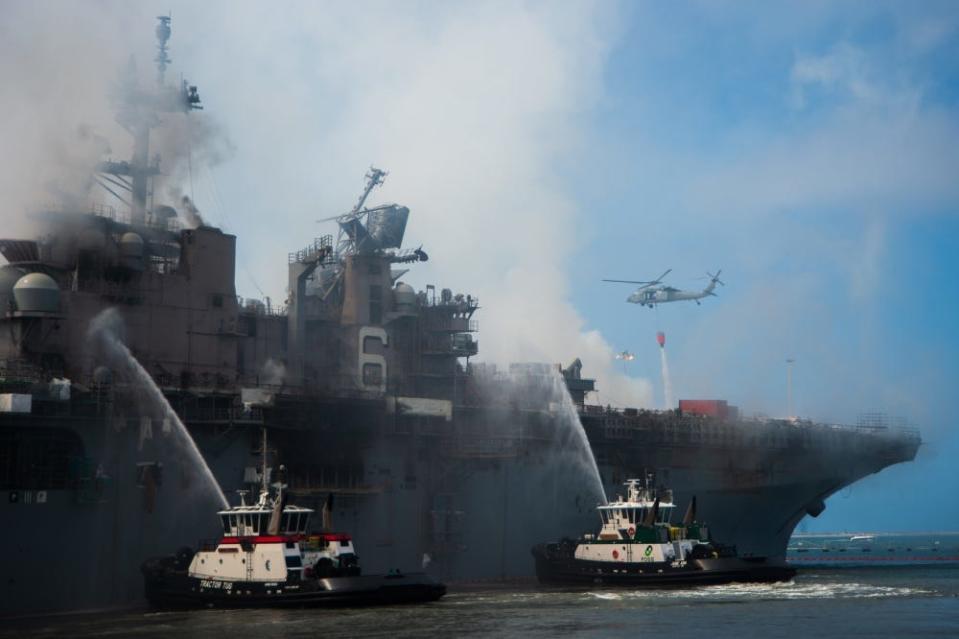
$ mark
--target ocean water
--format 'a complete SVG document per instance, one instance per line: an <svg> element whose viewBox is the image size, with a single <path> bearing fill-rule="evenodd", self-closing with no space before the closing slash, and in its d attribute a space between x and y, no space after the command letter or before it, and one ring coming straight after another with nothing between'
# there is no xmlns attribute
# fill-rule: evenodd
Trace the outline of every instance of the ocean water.
<svg viewBox="0 0 959 639"><path fill-rule="evenodd" d="M670 590L553 589L530 585L481 589L454 589L441 601L426 605L361 609L251 610L204 610L185 612L147 612L101 613L21 620L0 624L0 636L7 637L323 637L434 637L438 636L543 637L659 637L704 639L722 637L959 637L959 565L803 570L792 582L777 584L743 584Z"/></svg>

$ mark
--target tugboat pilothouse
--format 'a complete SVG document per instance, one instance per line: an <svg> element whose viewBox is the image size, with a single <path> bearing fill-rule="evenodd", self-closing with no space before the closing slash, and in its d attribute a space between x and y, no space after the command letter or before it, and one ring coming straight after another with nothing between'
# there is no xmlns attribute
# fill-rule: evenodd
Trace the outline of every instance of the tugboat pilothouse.
<svg viewBox="0 0 959 639"><path fill-rule="evenodd" d="M201 543L199 551L183 548L174 556L147 560L142 567L147 598L154 607L250 607L394 604L434 601L445 595L446 587L423 573L404 574L394 570L385 575L363 575L350 535L330 531L331 495L323 509L323 531L315 534L308 533L314 510L286 504L284 469L281 465L275 496L271 496L267 485L268 470L264 464L262 489L256 504L245 504L244 491L240 491L240 505L218 512L224 534L218 543Z"/></svg>
<svg viewBox="0 0 959 639"><path fill-rule="evenodd" d="M738 581L778 581L790 579L796 572L783 562L738 558L735 548L714 543L705 524L696 520L696 498L692 499L681 524L673 525L671 519L675 507L671 490L655 490L647 480L630 479L626 482L627 496L597 507L603 526L598 534L585 534L578 540L565 539L557 543L539 544L532 549L538 578L542 583L595 583L630 586L723 583Z"/></svg>

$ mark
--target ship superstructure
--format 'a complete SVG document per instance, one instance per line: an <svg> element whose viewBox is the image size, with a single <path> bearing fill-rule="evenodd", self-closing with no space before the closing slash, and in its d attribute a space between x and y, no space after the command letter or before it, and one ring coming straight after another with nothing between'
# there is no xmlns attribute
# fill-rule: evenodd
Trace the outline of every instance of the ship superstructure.
<svg viewBox="0 0 959 639"><path fill-rule="evenodd" d="M137 109L124 120L136 143L130 161L106 161L97 167L105 187L131 204L124 212L97 202L87 209L46 210L35 216L42 229L36 239L0 239L0 355L0 498L5 540L14 550L0 589L3 611L99 607L139 597L138 565L144 558L195 542L196 525L218 529L208 501L183 499L199 493L197 479L169 443L170 420L145 403L138 383L111 370L90 347L89 325L104 309L116 308L125 326L123 341L190 432L225 493L260 486L264 472L257 463L262 428L292 471L288 491L306 508L316 509L333 493L338 522L364 550L364 565L378 571L426 566L445 580L531 576L530 545L561 529L588 530L599 497L566 462L574 447L567 426L581 420L607 488L650 469L671 486L681 504L697 494L714 533L750 557L783 556L791 530L805 514L819 514L828 495L866 475L915 456L919 433L878 424L844 427L790 420L746 420L736 417L604 408L587 403L594 381L582 376L582 366L516 365L507 370L476 363L479 299L436 284L417 290L403 280L428 254L402 246L410 211L400 204L368 204L386 173L371 167L360 201L350 211L334 218L338 236L326 235L287 255L289 298L285 303L237 298L235 286L236 237L204 223L188 200L160 203L162 166L149 152L150 136L159 119L189 117L200 101L195 86L166 87L161 68L157 88L138 92ZM66 521L79 552L69 570L38 548L46 548ZM170 23L163 18L158 34L165 53Z"/></svg>

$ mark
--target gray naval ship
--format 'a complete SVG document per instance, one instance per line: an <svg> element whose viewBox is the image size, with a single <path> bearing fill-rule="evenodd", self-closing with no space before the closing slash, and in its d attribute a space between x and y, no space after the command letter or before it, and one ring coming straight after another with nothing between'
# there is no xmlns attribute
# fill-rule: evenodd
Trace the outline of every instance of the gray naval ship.
<svg viewBox="0 0 959 639"><path fill-rule="evenodd" d="M331 504L336 527L352 535L370 571L425 570L448 582L532 577L531 545L544 539L591 530L602 493L580 435L584 429L605 490L613 491L628 478L655 473L683 508L694 496L715 537L756 562L783 559L790 534L802 517L822 513L826 497L865 476L914 457L921 441L917 431L875 422L844 426L793 420L747 419L715 406L662 412L594 406L588 400L594 386L578 361L569 366L518 364L503 370L469 361L478 354L477 298L436 284L417 291L402 280L427 253L402 247L410 210L397 204L366 204L385 174L373 168L357 205L335 219L338 237L325 236L287 255L290 298L282 304L237 298L235 287L235 237L205 223L188 200L160 203L161 159L150 156L150 138L162 119L187 118L200 102L196 87L164 83L169 19L159 24L158 82L131 92L118 117L135 140L129 161L104 160L97 168L96 182L129 207L53 207L35 214L36 238L0 240L0 398L0 535L7 550L0 582L0 614L131 605L143 600L141 562L216 534L219 522L209 514L224 504L178 431L182 422L230 502L263 482L257 461L266 452L273 465L291 468L287 491L298 504L318 510ZM103 356L91 331L108 308L116 320L109 338L124 345L125 363ZM270 451L260 450L263 428L269 432Z"/></svg>

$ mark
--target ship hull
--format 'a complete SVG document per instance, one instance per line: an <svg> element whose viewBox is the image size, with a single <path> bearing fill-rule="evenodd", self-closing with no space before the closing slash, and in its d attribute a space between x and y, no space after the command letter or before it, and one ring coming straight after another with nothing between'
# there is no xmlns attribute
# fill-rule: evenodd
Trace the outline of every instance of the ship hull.
<svg viewBox="0 0 959 639"><path fill-rule="evenodd" d="M331 492L335 495L334 520L363 550L364 565L381 572L398 569L410 574L428 564L429 572L446 582L497 580L533 576L535 569L528 548L557 534L578 535L596 528L595 501L587 476L568 465L549 440L512 438L513 446L487 450L467 447L464 441L490 439L488 423L501 424L505 433L529 432L528 415L492 410L458 412L451 423L440 422L434 432L384 413L378 403L334 403L285 413L310 416L306 423L325 427L284 428L285 421L265 420L283 460L293 469L313 468L311 478L292 477L292 490L300 504L319 509ZM195 546L198 538L213 536L217 522L208 515L212 503L196 477L181 477L175 457L165 457L162 424L155 424L151 439L139 420L112 420L102 415L52 418L38 415L0 415L0 433L63 429L82 439L83 455L102 467L109 481L89 495L89 477L71 477L62 487L10 486L0 501L0 518L16 550L5 567L0 614L135 604L143 595L139 563L174 546ZM772 561L784 557L791 532L804 515L818 512L827 496L866 475L913 457L919 441L855 434L853 446L812 439L801 446L770 448L748 439L754 424L725 424L732 443L677 438L668 443L655 433L636 429L626 444L610 437L606 423L584 416L584 424L607 491L615 491L622 479L651 470L671 485L680 508L696 495L701 518L709 522L713 536L736 547L741 558ZM188 427L226 495L248 486L244 480L262 423L189 421ZM73 542L84 548L64 574L62 563L35 550L55 545L63 522L69 522ZM150 487L137 482L138 463L163 462L166 468L161 485ZM792 433L791 425L767 428ZM47 574L65 575L51 583Z"/></svg>
<svg viewBox="0 0 959 639"><path fill-rule="evenodd" d="M221 581L195 578L183 572L145 571L144 584L146 598L152 607L160 609L204 608L290 608L399 605L433 602L446 594L446 587L434 581L424 574L402 574L337 577L278 583Z"/></svg>

